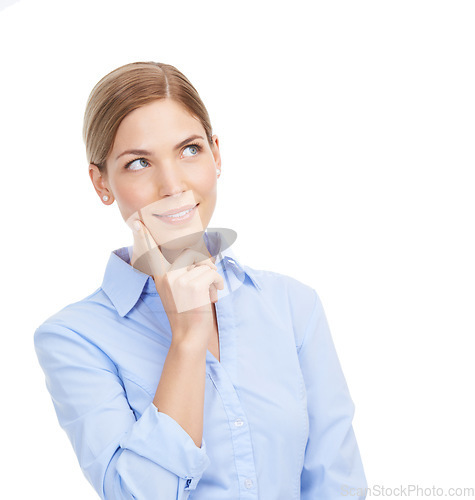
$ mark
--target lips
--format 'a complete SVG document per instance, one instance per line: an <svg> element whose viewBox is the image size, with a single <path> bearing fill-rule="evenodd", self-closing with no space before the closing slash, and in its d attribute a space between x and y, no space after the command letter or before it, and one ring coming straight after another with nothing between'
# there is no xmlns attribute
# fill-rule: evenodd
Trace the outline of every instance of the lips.
<svg viewBox="0 0 475 500"><path fill-rule="evenodd" d="M159 217L177 214L181 212L186 211L193 208L199 204L191 205L192 204L188 205L187 205L161 213L162 214L152 214Z"/></svg>

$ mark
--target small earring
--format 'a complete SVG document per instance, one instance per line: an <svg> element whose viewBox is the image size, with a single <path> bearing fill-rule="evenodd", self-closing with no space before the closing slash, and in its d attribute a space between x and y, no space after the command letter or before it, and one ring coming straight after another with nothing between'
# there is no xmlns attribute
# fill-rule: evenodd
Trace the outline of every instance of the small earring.
<svg viewBox="0 0 475 500"><path fill-rule="evenodd" d="M108 201L109 200L109 196L105 195L102 197L103 201Z"/></svg>
<svg viewBox="0 0 475 500"><path fill-rule="evenodd" d="M217 168L216 169L217 177L221 172L221 170Z"/></svg>

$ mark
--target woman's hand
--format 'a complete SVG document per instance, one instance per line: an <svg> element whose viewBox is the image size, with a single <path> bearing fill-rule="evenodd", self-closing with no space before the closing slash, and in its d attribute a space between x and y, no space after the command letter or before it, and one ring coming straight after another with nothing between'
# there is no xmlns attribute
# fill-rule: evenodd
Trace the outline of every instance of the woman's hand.
<svg viewBox="0 0 475 500"><path fill-rule="evenodd" d="M203 342L208 342L214 326L213 305L217 300L217 289L224 289L223 279L217 271L217 267L208 256L187 247L172 264L166 260L147 228L140 219L132 222L134 238L133 254L131 260L132 266L152 276L169 320L174 340L181 340L201 335Z"/></svg>

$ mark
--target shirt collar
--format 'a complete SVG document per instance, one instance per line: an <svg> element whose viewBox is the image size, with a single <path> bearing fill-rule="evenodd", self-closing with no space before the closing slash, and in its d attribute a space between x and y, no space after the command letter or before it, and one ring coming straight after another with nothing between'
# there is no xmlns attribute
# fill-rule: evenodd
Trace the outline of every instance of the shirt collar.
<svg viewBox="0 0 475 500"><path fill-rule="evenodd" d="M102 288L111 301L121 317L125 316L135 305L143 293L157 293L156 287L152 277L134 268L130 264L133 246L119 248L112 251L107 264L103 279ZM240 265L228 241L231 241L233 231L219 229L205 231L204 238L207 248L211 255L216 256L216 263L217 267L221 261L228 271L232 271L236 277L242 281L248 276L251 282L258 290L262 289L255 272L247 266Z"/></svg>

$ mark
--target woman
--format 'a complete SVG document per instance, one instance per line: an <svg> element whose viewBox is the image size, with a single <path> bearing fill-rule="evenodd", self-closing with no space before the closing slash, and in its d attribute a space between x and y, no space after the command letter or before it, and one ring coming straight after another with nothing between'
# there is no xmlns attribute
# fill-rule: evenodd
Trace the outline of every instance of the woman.
<svg viewBox="0 0 475 500"><path fill-rule="evenodd" d="M330 335L322 306L315 290L292 278L269 271L259 271L239 263L231 251L229 233L206 230L215 207L221 164L218 138L213 134L208 114L192 83L173 66L157 63L132 63L112 71L97 84L90 95L85 115L84 133L91 180L99 197L107 206L116 201L125 221L133 231L134 245L112 251L101 286L90 295L49 317L35 332L35 347L60 424L69 436L83 472L102 499L174 499L213 500L238 499L285 500L330 500L351 493L353 498L364 498L365 478L352 426L353 406Z"/></svg>

